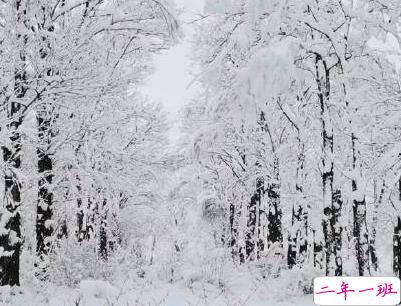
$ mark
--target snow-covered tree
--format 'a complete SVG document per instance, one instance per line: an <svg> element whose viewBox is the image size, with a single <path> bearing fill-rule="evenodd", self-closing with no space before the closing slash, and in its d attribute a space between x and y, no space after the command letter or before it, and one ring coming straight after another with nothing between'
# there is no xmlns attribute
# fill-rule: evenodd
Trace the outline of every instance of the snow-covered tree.
<svg viewBox="0 0 401 306"><path fill-rule="evenodd" d="M204 167L216 173L222 168L217 161L225 155L224 164L233 171L232 178L224 174L227 179L227 187L239 192L235 180L258 186L260 170L265 183L279 182L281 208L268 204L271 210L291 216L283 219L289 226L287 260L289 267L313 258L314 265L325 269L326 275L342 275L344 270L342 262L346 252L344 246L350 243L355 247L357 265L356 270L358 275L369 275L376 269L377 261L369 222L367 198L373 189L373 182L380 178L374 168L375 159L371 155L367 138L381 132L386 120L385 115L377 122L377 106L392 95L381 95L383 87L391 87L398 75L391 67L391 58L374 44L379 41L391 46L399 40L397 27L400 4L394 0L383 4L367 1L326 1L269 1L262 5L254 1L232 1L216 14L205 19L199 29L198 58L203 62L202 83L210 120L199 135L204 141L203 149L215 158ZM235 199L233 205L239 207L240 217L261 220L265 210L259 209L254 217L252 193ZM267 141L252 136L256 131L261 113L266 121ZM279 229L277 218L267 219L265 225L269 230L261 235L269 241L269 234ZM254 235L254 222L241 224L244 233L240 240ZM237 157L232 157L229 147L237 148ZM277 197L267 192L268 203ZM264 154L257 155L257 148L261 148ZM259 165L256 169L248 165ZM263 167L270 160L270 166Z"/></svg>
<svg viewBox="0 0 401 306"><path fill-rule="evenodd" d="M153 150L147 143L158 141L162 116L158 108L141 103L136 88L148 72L147 67L151 53L166 47L172 40L177 24L166 3L155 1L35 1L16 0L2 3L1 51L2 57L10 59L1 63L2 85L1 97L3 108L2 144L4 153L5 193L4 210L1 215L1 285L19 285L19 258L22 244L20 211L21 194L29 194L30 190L36 189L37 198L36 217L36 251L41 261L48 255L55 239L62 234L67 234L69 225L62 219L63 228L56 229L59 203L65 203L74 195L74 200L69 202L76 215L79 230L89 237L88 230L97 231L89 235L99 240L99 252L105 259L109 249L117 239L117 229L111 229L118 219L119 202L122 196L126 198L126 188L120 186L125 182L133 183L135 176L143 171L126 172L118 170L134 162L138 168L142 162L137 154L147 154L152 164L151 154L134 150ZM32 175L32 169L24 175L21 166L30 162L24 161L20 153L23 145L36 147L37 156L26 157L37 161L36 175ZM30 125L27 119L31 113L36 117L36 132L21 127ZM141 115L131 105L136 100L143 107ZM74 188L64 188L67 180ZM24 186L32 186L33 189L23 190ZM31 182L37 177L38 184ZM45 270L46 265L38 264ZM78 189L79 194L71 192Z"/></svg>

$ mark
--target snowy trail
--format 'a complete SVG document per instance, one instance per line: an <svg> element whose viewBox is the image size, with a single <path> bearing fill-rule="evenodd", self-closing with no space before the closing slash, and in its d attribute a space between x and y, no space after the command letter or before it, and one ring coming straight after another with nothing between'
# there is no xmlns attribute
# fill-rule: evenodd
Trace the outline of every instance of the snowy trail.
<svg viewBox="0 0 401 306"><path fill-rule="evenodd" d="M295 300L289 296L289 300L285 302L269 302L263 301L251 302L247 302L241 305L245 306L311 306L315 305L313 302L313 296L305 296ZM165 302L162 306L189 306L194 305L187 301L184 294L177 290L172 290L168 295ZM212 304L215 305L225 305L218 301L217 301ZM237 304L232 305L240 305L240 304L235 303Z"/></svg>

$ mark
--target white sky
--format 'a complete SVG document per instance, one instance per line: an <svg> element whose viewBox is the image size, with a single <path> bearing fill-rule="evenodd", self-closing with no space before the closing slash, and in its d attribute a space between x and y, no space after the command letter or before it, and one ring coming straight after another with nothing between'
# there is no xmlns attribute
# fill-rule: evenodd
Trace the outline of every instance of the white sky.
<svg viewBox="0 0 401 306"><path fill-rule="evenodd" d="M168 50L154 57L155 73L149 79L144 89L145 94L154 101L162 103L169 114L169 120L175 124L172 134L177 134L177 124L179 121L178 115L182 106L195 95L196 88L188 86L192 80L191 69L191 63L189 57L190 52L191 25L185 24L185 21L193 20L197 14L201 12L203 8L203 0L175 0L176 6L184 11L180 17L183 22L183 30L185 35L182 41Z"/></svg>
<svg viewBox="0 0 401 306"><path fill-rule="evenodd" d="M184 18L190 17L197 14L198 13L203 11L204 1L205 0L174 0L174 2L178 7L183 9L185 14Z"/></svg>

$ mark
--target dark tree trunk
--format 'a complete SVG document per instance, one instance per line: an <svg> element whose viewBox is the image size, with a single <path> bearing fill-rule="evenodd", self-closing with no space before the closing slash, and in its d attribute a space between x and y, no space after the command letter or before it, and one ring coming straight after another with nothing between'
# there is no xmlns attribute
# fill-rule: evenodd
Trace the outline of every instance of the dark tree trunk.
<svg viewBox="0 0 401 306"><path fill-rule="evenodd" d="M95 213L96 207L94 207L94 201L93 197L88 197L87 200L87 205L86 212L84 216L85 220L84 232L84 236L86 240L91 240L89 239L94 238L94 233L95 217Z"/></svg>
<svg viewBox="0 0 401 306"><path fill-rule="evenodd" d="M38 137L37 155L38 159L38 171L39 175L38 188L38 196L36 220L36 252L41 261L49 253L51 245L51 239L54 233L53 214L53 194L51 188L53 176L53 163L50 151L51 141L54 136L52 132L52 126L54 115L53 106L49 105L50 101L46 101L37 111ZM46 24L46 20L50 20L48 11L46 6L41 7L42 18L38 24L38 28L44 34L42 37L43 46L39 51L39 55L41 59L46 59L51 50L47 35L54 31L53 25ZM54 71L50 66L40 75L39 80L44 79L43 84L47 78L52 76ZM47 268L42 265L43 272ZM38 100L43 99L39 95Z"/></svg>
<svg viewBox="0 0 401 306"><path fill-rule="evenodd" d="M90 239L93 232L93 220L94 222L93 210L94 210L92 198L87 196L87 202L85 207L82 199L85 198L78 194L77 203L77 226L76 235L78 242L86 241ZM77 186L76 184L77 191L81 194L83 191L81 184L81 181L78 175L76 176L77 182Z"/></svg>
<svg viewBox="0 0 401 306"><path fill-rule="evenodd" d="M85 218L84 209L81 196L82 189L80 179L78 175L76 176L77 182L77 183L76 187L79 194L77 200L77 226L76 235L78 242L80 242L87 238L86 235L86 226L84 218Z"/></svg>
<svg viewBox="0 0 401 306"><path fill-rule="evenodd" d="M233 202L230 206L229 216L230 228L230 240L229 245L233 259L239 260L240 264L245 263L247 255L246 254L246 241L245 244L245 248L239 239L239 231L243 229L239 229L239 220L241 217L241 211Z"/></svg>
<svg viewBox="0 0 401 306"><path fill-rule="evenodd" d="M38 166L39 181L38 182L38 197L36 217L36 253L40 261L34 264L38 269L35 275L42 280L46 280L47 277L46 272L48 267L45 258L50 253L54 230L53 211L53 194L51 190L51 186L53 177L53 168L52 157L49 152L52 135L51 130L51 122L52 112L48 112L44 109L38 111L37 121L38 123L38 132L39 144L37 148Z"/></svg>
<svg viewBox="0 0 401 306"><path fill-rule="evenodd" d="M235 206L232 202L230 205L229 214L230 233L230 240L229 245L233 251L234 248L235 250L236 243L237 229L234 222L235 222Z"/></svg>
<svg viewBox="0 0 401 306"><path fill-rule="evenodd" d="M261 231L260 217L262 212L261 207L261 199L263 191L264 185L262 179L257 179L256 186L256 190L254 194L251 198L248 208L248 214L247 229L245 245L246 245L246 254L247 260L256 260L260 258L260 252L263 251L264 245L263 239L261 239Z"/></svg>
<svg viewBox="0 0 401 306"><path fill-rule="evenodd" d="M108 221L107 214L105 211L105 207L107 203L107 199L104 199L102 203L99 205L101 205L101 209L97 211L98 214L100 218L99 240L99 252L100 256L103 260L107 260L108 256L108 239L107 235L108 231Z"/></svg>
<svg viewBox="0 0 401 306"><path fill-rule="evenodd" d="M242 197L238 198L233 194L233 197L230 202L229 210L228 214L229 228L230 238L228 239L231 252L231 254L234 260L238 260L240 264L246 263L248 250L250 249L250 243L246 241L249 237L247 230L247 228L240 228L240 218L244 217L248 218L249 205ZM237 147L237 150L244 165L246 164L246 156ZM238 176L234 170L233 171L234 175L238 178ZM251 219L246 222L252 222L252 216ZM244 237L241 240L240 237Z"/></svg>
<svg viewBox="0 0 401 306"><path fill-rule="evenodd" d="M375 183L374 190L375 188L374 205L372 223L372 232L370 236L369 247L369 251L371 263L371 268L375 271L377 272L378 268L378 260L377 253L375 245L376 245L376 238L378 221L377 218L378 211L383 199L385 188L385 184L384 180L380 190L380 194L377 197L377 184L375 180Z"/></svg>
<svg viewBox="0 0 401 306"><path fill-rule="evenodd" d="M303 206L299 205L294 205L292 212L292 232L290 232L288 244L287 263L289 268L293 268L294 266L299 264L302 265L307 258L308 242L307 238L308 232L308 216Z"/></svg>
<svg viewBox="0 0 401 306"><path fill-rule="evenodd" d="M9 118L13 121L9 125L11 145L10 148L3 147L3 157L7 167L5 174L5 187L4 210L1 216L1 223L5 226L0 237L0 247L2 251L0 253L0 286L11 285L9 286L19 285L19 272L21 245L21 223L20 215L21 193L21 186L15 170L17 170L21 167L20 152L21 147L20 140L20 135L18 132L18 128L22 122L22 118L16 119ZM18 116L20 109L20 104L15 102L11 103L10 117ZM22 86L21 83L25 77L16 76L17 86ZM24 94L17 88L18 93L17 98Z"/></svg>
<svg viewBox="0 0 401 306"><path fill-rule="evenodd" d="M281 246L283 241L282 228L281 217L282 219L282 213L280 203L280 192L279 169L279 165L278 158L274 156L273 169L273 181L266 183L266 192L268 199L269 204L267 217L268 225L267 243L270 246L277 243Z"/></svg>
<svg viewBox="0 0 401 306"><path fill-rule="evenodd" d="M318 89L318 96L320 107L320 112L322 131L322 141L323 145L322 158L322 162L323 170L322 174L323 196L323 219L322 223L324 239L324 246L326 266L326 275L342 275L341 245L341 230L338 224L338 220L341 210L341 201L338 196L338 193L334 195L333 183L334 185L334 166L333 162L334 142L333 128L330 119L328 108L328 104L330 97L330 71L325 60L320 55L316 54L316 81Z"/></svg>
<svg viewBox="0 0 401 306"><path fill-rule="evenodd" d="M80 242L91 239L93 232L93 218L92 213L93 207L91 198L87 198L87 203L86 207L83 205L82 200L80 197L79 199L77 199L78 210L77 215L77 226L78 224L77 234L78 242Z"/></svg>
<svg viewBox="0 0 401 306"><path fill-rule="evenodd" d="M397 219L396 224L394 228L393 241L393 269L394 275L400 278L401 278L401 217L398 216Z"/></svg>
<svg viewBox="0 0 401 306"><path fill-rule="evenodd" d="M238 221L241 214L240 212L234 203L231 203L230 206L229 215L230 231L230 235L229 246L231 250L232 256L235 259L239 259L240 264L245 262L245 257L246 257L242 249L241 248L240 243L238 240L238 234L239 230L238 225Z"/></svg>
<svg viewBox="0 0 401 306"><path fill-rule="evenodd" d="M394 228L393 239L393 269L394 275L400 278L401 278L401 217L397 215L397 219L396 224ZM400 178L398 186L399 190L398 189L399 201L401 204L401 178Z"/></svg>
<svg viewBox="0 0 401 306"><path fill-rule="evenodd" d="M341 276L343 272L342 267L342 259L341 255L342 245L342 235L343 229L339 222L340 220L342 208L343 203L341 197L341 190L337 190L333 193L333 197L332 202L333 202L332 213L332 217L330 225L333 236L333 257L335 258L334 269L334 276Z"/></svg>
<svg viewBox="0 0 401 306"><path fill-rule="evenodd" d="M270 136L272 156L273 154L272 172L271 179L269 180L261 178L258 180L257 193L257 202L259 202L259 220L262 215L266 216L267 230L267 235L265 240L267 244L266 247L269 248L273 245L279 243L281 250L283 241L282 226L281 220L282 216L280 201L280 185L279 162L274 145L273 140ZM263 110L260 115L259 124L261 131L270 135L269 127ZM261 228L262 231L266 227L264 223ZM263 147L268 145L262 141Z"/></svg>
<svg viewBox="0 0 401 306"><path fill-rule="evenodd" d="M258 196L257 191L252 197L250 202L248 205L248 215L247 226L246 230L245 241L246 259L249 260L255 259L253 255L254 255L255 249L255 236L257 229L257 215L256 217L258 201Z"/></svg>
<svg viewBox="0 0 401 306"><path fill-rule="evenodd" d="M357 195L353 200L353 235L356 241L355 245L358 265L358 270L359 276L363 276L371 274L369 263L369 239L366 216L366 204L365 197L361 195ZM352 135L353 166L354 172L354 176L358 175L355 171L362 168L357 166L357 155L359 155L356 149L356 142L357 140L353 134ZM352 181L352 191L357 194L358 188L358 180L354 177Z"/></svg>
<svg viewBox="0 0 401 306"><path fill-rule="evenodd" d="M100 256L103 260L107 260L108 256L107 236L106 227L107 226L106 222L102 221L99 232L99 252Z"/></svg>
<svg viewBox="0 0 401 306"><path fill-rule="evenodd" d="M265 191L264 190L264 181L262 178L258 178L256 184L256 192L255 194L257 202L257 206L256 215L257 216L256 225L257 230L256 231L256 235L255 239L256 243L256 255L257 259L260 259L260 254L264 251L265 245L265 237L263 237L263 234L265 230L265 225L262 220L264 218L262 217L266 215L265 207L262 206L262 199L264 195Z"/></svg>
<svg viewBox="0 0 401 306"><path fill-rule="evenodd" d="M353 234L356 240L356 249L358 265L358 271L360 276L370 275L369 256L369 250L368 233L366 221L366 204L365 199L361 201L354 200L353 204L354 226Z"/></svg>
<svg viewBox="0 0 401 306"><path fill-rule="evenodd" d="M109 215L112 215L108 217L108 221L107 223L110 235L108 236L110 236L107 240L107 241L109 252L112 252L116 250L117 246L121 244L121 238L119 224L118 216L116 212L114 212ZM222 238L222 242L224 243L224 238Z"/></svg>
<svg viewBox="0 0 401 306"><path fill-rule="evenodd" d="M59 239L59 240L64 238L68 238L68 231L67 220L65 219L63 219L57 233L57 239Z"/></svg>
<svg viewBox="0 0 401 306"><path fill-rule="evenodd" d="M319 269L323 269L324 267L324 252L323 243L321 239L316 238L316 230L313 230L313 249L314 267L315 267Z"/></svg>
<svg viewBox="0 0 401 306"><path fill-rule="evenodd" d="M36 247L37 255L40 257L47 255L50 249L50 240L53 234L54 226L52 223L53 211L53 194L51 190L51 187L53 175L53 167L52 158L49 152L49 148L52 135L51 134L51 113L43 111L39 112L38 119L39 139L40 145L37 150L38 160L38 169L40 178L38 184L39 189L38 194L37 216L36 223L37 249Z"/></svg>
<svg viewBox="0 0 401 306"><path fill-rule="evenodd" d="M295 265L303 263L307 257L308 241L308 214L307 209L304 204L303 195L303 184L304 162L305 158L304 153L304 147L298 135L298 158L297 165L296 186L297 198L292 210L292 223L288 238L287 266L292 269Z"/></svg>
<svg viewBox="0 0 401 306"><path fill-rule="evenodd" d="M84 214L82 204L82 200L83 199L79 198L77 200L77 228L76 235L79 242L80 242L85 238L84 225ZM79 187L78 190L80 190Z"/></svg>
<svg viewBox="0 0 401 306"><path fill-rule="evenodd" d="M0 286L8 285L12 286L20 284L19 279L20 258L21 246L21 220L20 216L21 194L21 184L17 175L21 165L20 153L21 147L21 137L18 129L22 123L21 104L19 100L24 98L27 91L26 80L27 76L25 70L25 55L24 50L20 50L20 62L16 69L15 76L14 92L16 101L12 101L8 108L8 114L9 122L7 126L10 140L10 147L3 147L3 158L6 165L5 174L5 193L0 223L5 225L1 230L0 241ZM16 4L17 24L23 24L25 17L25 10L22 6L23 4L21 0L17 0ZM27 37L17 33L17 39L23 42L22 45L26 45Z"/></svg>

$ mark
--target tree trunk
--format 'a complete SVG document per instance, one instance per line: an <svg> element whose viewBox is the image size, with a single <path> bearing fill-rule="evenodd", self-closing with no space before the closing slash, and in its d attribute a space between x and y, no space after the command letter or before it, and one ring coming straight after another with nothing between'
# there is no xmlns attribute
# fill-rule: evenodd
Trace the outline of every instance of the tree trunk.
<svg viewBox="0 0 401 306"><path fill-rule="evenodd" d="M85 217L84 213L84 209L81 196L82 189L80 179L78 175L76 175L77 182L76 184L76 188L79 194L77 200L77 226L76 235L78 242L80 242L85 239L86 239L86 227L84 223L84 219Z"/></svg>
<svg viewBox="0 0 401 306"><path fill-rule="evenodd" d="M25 63L25 55L24 50L19 50L20 61L16 66L14 90L16 101L12 101L8 108L8 116L9 122L7 126L10 140L10 147L3 147L3 158L6 165L5 174L5 193L0 223L5 227L1 229L0 240L0 286L11 285L9 286L19 285L19 274L21 243L21 220L20 216L21 194L21 184L17 174L21 164L20 154L21 146L21 137L18 129L22 123L21 104L19 100L24 98L27 93ZM23 24L25 17L25 10L22 6L23 4L21 0L17 0L16 5L17 25ZM23 47L27 41L27 36L17 32L17 39L22 42Z"/></svg>
<svg viewBox="0 0 401 306"><path fill-rule="evenodd" d="M21 185L17 176L17 172L21 166L20 153L21 146L18 128L22 124L22 119L18 115L20 111L20 104L12 101L9 115L11 122L8 127L10 134L11 148L3 147L3 157L7 167L5 171L5 186L4 209L1 218L1 224L4 224L4 229L1 229L0 242L0 286L11 285L9 286L19 285L19 271L21 244L21 220L20 215L21 193ZM17 98L22 98L25 93L22 83L24 80L24 76L16 75L16 84Z"/></svg>
<svg viewBox="0 0 401 306"><path fill-rule="evenodd" d="M324 252L323 243L322 239L317 238L316 235L316 230L313 230L313 250L314 266L315 268L322 269L324 268Z"/></svg>
<svg viewBox="0 0 401 306"><path fill-rule="evenodd" d="M352 182L352 190L354 194L353 205L353 218L354 222L353 227L353 235L356 241L355 245L356 249L359 276L370 275L369 256L369 238L366 217L366 205L365 196L360 193L357 176L358 178L360 176L361 166L357 166L357 155L360 155L356 148L356 139L353 133L352 136L353 165L354 172L354 176Z"/></svg>
<svg viewBox="0 0 401 306"><path fill-rule="evenodd" d="M297 198L292 210L292 220L291 229L289 233L288 242L287 263L289 268L291 268L298 264L302 264L307 257L308 243L308 214L307 209L304 204L303 195L303 184L304 162L305 158L304 153L304 147L298 135L298 158L297 165L296 184L295 188L297 193Z"/></svg>
<svg viewBox="0 0 401 306"><path fill-rule="evenodd" d="M93 232L93 224L94 220L93 211L94 210L93 203L93 199L90 197L81 196L79 195L77 199L77 226L76 235L78 242L82 242L82 241L90 239ZM80 194L84 191L83 190L80 177L78 175L76 176L77 182L76 186L77 190ZM83 200L85 197L87 201L85 207Z"/></svg>
<svg viewBox="0 0 401 306"><path fill-rule="evenodd" d="M393 239L393 269L394 275L400 278L401 278L401 217L397 215L397 219L396 224L394 228ZM401 177L399 181L398 188L399 201L401 204Z"/></svg>
<svg viewBox="0 0 401 306"><path fill-rule="evenodd" d="M51 130L51 112L41 111L38 115L38 119L39 139L40 145L37 150L38 160L38 169L40 178L38 184L39 189L38 194L37 216L36 223L37 249L36 247L37 255L41 258L45 255L47 255L50 249L50 240L53 234L54 225L52 224L53 208L53 194L51 190L51 187L53 175L53 167L52 158L49 152L50 143L52 135Z"/></svg>
<svg viewBox="0 0 401 306"><path fill-rule="evenodd" d="M107 203L107 199L104 199L102 203L100 204L102 209L98 210L97 211L97 215L98 213L100 219L99 238L99 252L100 256L103 260L107 260L108 256L108 250L109 252L108 245L108 222L107 213L105 207Z"/></svg>
<svg viewBox="0 0 401 306"><path fill-rule="evenodd" d="M260 258L260 253L264 248L264 244L263 240L261 236L262 231L260 221L260 217L262 212L261 207L261 199L264 186L263 181L260 177L256 182L256 190L254 194L251 198L248 208L248 219L247 223L246 244L246 252L247 260L256 260Z"/></svg>
<svg viewBox="0 0 401 306"><path fill-rule="evenodd" d="M237 260L241 263L245 263L246 255L244 252L243 248L240 246L242 245L240 239L240 231L241 231L239 223L240 223L241 214L241 210L233 203L231 203L230 206L229 214L230 232L230 236L229 245L233 259Z"/></svg>
<svg viewBox="0 0 401 306"><path fill-rule="evenodd" d="M401 278L401 217L399 216L398 215L396 224L394 228L393 241L393 271L395 276Z"/></svg>
<svg viewBox="0 0 401 306"><path fill-rule="evenodd" d="M268 199L268 212L267 217L268 227L267 242L269 247L277 243L279 244L281 249L283 240L281 219L282 217L282 213L280 203L280 191L279 168L279 162L277 157L274 157L273 168L273 181L266 183L266 192Z"/></svg>
<svg viewBox="0 0 401 306"><path fill-rule="evenodd" d="M372 232L370 236L369 247L369 252L371 263L371 268L375 271L377 272L378 268L378 260L377 253L375 245L376 245L376 238L378 221L377 218L378 211L383 199L385 188L385 183L383 179L382 187L381 187L379 196L377 196L377 183L375 180L374 185L375 194L374 197L374 205L372 223Z"/></svg>
<svg viewBox="0 0 401 306"><path fill-rule="evenodd" d="M236 248L237 240L237 228L235 222L235 213L236 213L235 209L235 205L232 203L230 204L229 215L230 233L229 247L233 250Z"/></svg>
<svg viewBox="0 0 401 306"><path fill-rule="evenodd" d="M279 160L275 150L275 146L269 130L268 124L265 117L265 113L262 111L260 115L259 123L261 131L270 135L271 147L273 158L273 166L271 178L270 180L266 180L262 177L257 180L257 185L256 200L259 204L259 220L262 215L266 216L266 220L267 226L267 231L265 229L264 230L265 224L262 224L260 230L267 233L265 241L267 249L278 242L281 250L283 241L282 226L281 222L282 214L280 202L280 183L279 164ZM263 147L268 145L262 141Z"/></svg>
<svg viewBox="0 0 401 306"><path fill-rule="evenodd" d="M258 197L258 192L254 192L256 193L251 197L250 203L248 205L248 211L247 209L248 217L246 226L245 243L246 257L247 261L252 260L256 259L255 258L254 254L256 250L255 247L255 239L257 228L257 208L259 200Z"/></svg>
<svg viewBox="0 0 401 306"><path fill-rule="evenodd" d="M266 214L265 207L263 207L262 197L264 196L264 179L262 178L258 178L256 184L256 191L255 195L257 196L256 201L257 199L256 216L257 216L256 223L256 234L255 238L256 248L256 259L260 259L260 254L264 251L266 238L264 236L265 229L266 225L264 221L263 221Z"/></svg>
<svg viewBox="0 0 401 306"><path fill-rule="evenodd" d="M341 276L343 272L342 267L342 259L341 255L342 247L342 235L343 229L339 222L340 220L342 208L343 203L341 197L341 190L337 190L333 194L333 198L332 200L333 204L332 211L332 217L330 225L333 236L333 256L335 259L334 265L335 265L334 275Z"/></svg>
<svg viewBox="0 0 401 306"><path fill-rule="evenodd" d="M323 196L323 222L322 222L324 238L324 245L326 264L326 275L341 275L342 271L342 263L340 251L341 249L341 236L337 238L336 228L338 228L336 214L341 210L335 200L336 196L333 194L334 172L333 158L334 148L334 140L333 129L328 111L328 104L330 96L330 72L325 61L318 53L316 56L316 81L318 89L318 97L321 111L322 139L323 144L322 161L323 170L322 174Z"/></svg>
<svg viewBox="0 0 401 306"><path fill-rule="evenodd" d="M51 186L53 177L53 163L50 151L51 141L54 136L52 132L52 126L54 115L53 105L52 107L49 100L37 110L38 138L37 154L38 160L38 171L39 175L38 188L38 196L36 220L36 251L39 259L43 260L45 256L49 253L51 245L51 239L54 233L53 214L53 194L51 190ZM38 28L44 35L42 36L43 46L39 51L39 55L41 59L46 59L51 50L47 35L54 31L53 25L45 24L49 13L46 5L41 6L42 19L38 24ZM39 80L43 79L44 81L54 73L53 69L49 67L40 75ZM47 268L42 265L43 272ZM39 101L43 97L38 97Z"/></svg>

